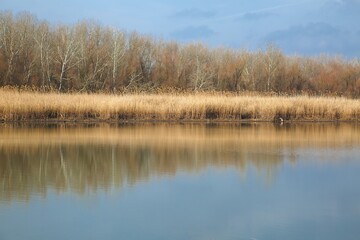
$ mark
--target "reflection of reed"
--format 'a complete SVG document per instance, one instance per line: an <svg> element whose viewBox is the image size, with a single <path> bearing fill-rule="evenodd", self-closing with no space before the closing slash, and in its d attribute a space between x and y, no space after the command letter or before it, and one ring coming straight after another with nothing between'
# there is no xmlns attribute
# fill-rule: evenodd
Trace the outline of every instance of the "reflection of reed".
<svg viewBox="0 0 360 240"><path fill-rule="evenodd" d="M276 127L268 124L252 125L149 125L143 125L115 127L107 125L98 127L87 128L64 125L56 125L51 128L39 127L29 128L4 126L0 128L0 172L1 200L10 200L14 198L27 199L32 194L45 194L49 187L58 191L70 190L82 193L99 189L120 188L125 185L132 185L140 181L145 181L153 177L165 175L174 175L177 171L196 172L208 167L234 167L244 172L249 164L271 177L275 168L284 160L284 151L290 152L296 158L296 152L301 148L323 148L350 147L359 146L360 140L359 128L355 125L301 125Z"/></svg>
<svg viewBox="0 0 360 240"><path fill-rule="evenodd" d="M95 125L86 128L75 125L55 125L26 127L6 125L0 126L0 142L1 146L28 146L33 145L37 146L41 144L77 144L81 143L131 145L134 144L144 144L154 146L158 145L162 146L167 145L179 145L186 146L220 144L227 148L228 145L251 144L259 144L288 146L307 147L311 146L320 147L343 147L350 144L358 145L360 141L359 133L360 129L356 124L347 124L343 123L338 125L334 124L310 124L275 126L271 124L243 124L239 125L233 124L191 124L187 125L167 124L157 124L125 125L115 126L106 124L102 125Z"/></svg>

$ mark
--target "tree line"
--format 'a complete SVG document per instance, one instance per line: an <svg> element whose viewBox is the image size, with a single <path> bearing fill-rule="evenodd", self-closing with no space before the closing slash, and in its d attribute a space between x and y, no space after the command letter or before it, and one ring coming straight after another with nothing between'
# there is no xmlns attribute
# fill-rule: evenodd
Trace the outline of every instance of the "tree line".
<svg viewBox="0 0 360 240"><path fill-rule="evenodd" d="M171 41L165 41L134 32L130 33L109 27L105 27L93 21L85 21L72 25L51 25L47 22L39 20L33 15L25 12L14 15L12 12L4 11L0 13L0 86L28 87L46 91L48 90L86 92L112 92L116 93L138 91L146 92L167 91L223 91L238 92L245 91L268 92L291 94L326 94L356 97L360 96L360 63L358 59L346 60L340 57L319 56L315 57L287 56L275 45L268 45L265 49L252 52L244 49L210 48L199 43L181 44Z"/></svg>

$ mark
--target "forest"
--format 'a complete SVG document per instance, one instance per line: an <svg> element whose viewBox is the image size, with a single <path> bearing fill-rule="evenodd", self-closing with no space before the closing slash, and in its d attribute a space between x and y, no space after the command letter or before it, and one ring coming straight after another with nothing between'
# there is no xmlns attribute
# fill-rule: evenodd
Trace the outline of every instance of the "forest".
<svg viewBox="0 0 360 240"><path fill-rule="evenodd" d="M360 97L360 59L347 59L340 56L288 56L272 43L265 48L254 51L221 47L213 48L200 43L181 44L174 41L167 41L134 32L128 32L102 25L94 21L82 21L72 25L53 25L27 12L17 14L7 11L0 11L0 87L7 86L21 89L26 88L40 91L122 93L143 92L147 93L168 92L201 92L208 91L241 93L246 92L272 93L290 95L326 95L356 98Z"/></svg>

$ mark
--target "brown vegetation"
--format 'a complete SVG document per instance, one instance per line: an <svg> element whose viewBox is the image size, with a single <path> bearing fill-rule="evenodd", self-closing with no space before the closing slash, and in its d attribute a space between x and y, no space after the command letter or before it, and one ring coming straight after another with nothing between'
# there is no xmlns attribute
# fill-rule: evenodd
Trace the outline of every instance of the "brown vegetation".
<svg viewBox="0 0 360 240"><path fill-rule="evenodd" d="M120 95L98 94L67 94L30 92L5 89L0 89L0 120L4 121L49 120L68 120L123 121L135 120L186 121L192 120L237 121L246 120L271 121L281 118L285 121L301 121L305 120L320 121L357 121L360 117L360 101L351 99L331 97L315 97L301 96L293 97L244 95L211 93L185 94L130 94Z"/></svg>
<svg viewBox="0 0 360 240"><path fill-rule="evenodd" d="M44 90L56 89L61 92L147 92L175 90L180 91L205 91L209 90L238 92L243 91L269 92L293 94L306 93L312 95L320 95L327 94L340 96L360 97L360 64L358 60L349 61L336 57L331 58L323 56L313 58L292 56L286 56L275 46L269 45L266 49L253 52L223 48L211 49L201 44L182 45L174 42L166 42L134 33L128 33L99 25L93 22L80 22L73 26L60 25L52 26L28 13L22 13L15 16L10 12L0 12L0 86L15 86L20 88L24 86Z"/></svg>

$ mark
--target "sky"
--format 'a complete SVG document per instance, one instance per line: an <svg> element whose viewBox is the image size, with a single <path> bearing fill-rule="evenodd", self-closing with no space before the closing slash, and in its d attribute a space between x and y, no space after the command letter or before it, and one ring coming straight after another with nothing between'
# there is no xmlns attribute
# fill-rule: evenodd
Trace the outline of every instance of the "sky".
<svg viewBox="0 0 360 240"><path fill-rule="evenodd" d="M195 42L201 42L211 47L226 47L246 49L253 51L264 48L270 43L275 45L288 54L292 54L310 56L322 54L333 55L340 55L351 58L360 58L360 0L203 0L110 0L104 1L86 0L64 0L60 1L48 0L0 0L0 10L9 10L15 13L25 11L32 13L42 20L46 20L53 24L74 24L82 20L94 20L106 26L116 27L129 32L134 31L166 40L175 40L182 43Z"/></svg>

